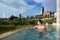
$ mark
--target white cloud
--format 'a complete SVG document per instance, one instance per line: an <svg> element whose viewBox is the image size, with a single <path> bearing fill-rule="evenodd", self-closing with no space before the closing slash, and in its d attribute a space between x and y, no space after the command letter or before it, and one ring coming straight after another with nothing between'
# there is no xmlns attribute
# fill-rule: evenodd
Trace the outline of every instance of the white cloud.
<svg viewBox="0 0 60 40"><path fill-rule="evenodd" d="M11 7L13 3L17 3L22 6L19 7L24 7L29 9L34 7L36 6L29 5L23 0L3 0L3 2L10 5L11 3Z"/></svg>
<svg viewBox="0 0 60 40"><path fill-rule="evenodd" d="M36 13L36 15L39 15L41 13Z"/></svg>
<svg viewBox="0 0 60 40"><path fill-rule="evenodd" d="M36 13L36 15L39 15L43 13L41 11L40 13Z"/></svg>
<svg viewBox="0 0 60 40"><path fill-rule="evenodd" d="M56 0L47 0L44 4L45 11L46 10L48 10L54 12L52 11L56 11Z"/></svg>
<svg viewBox="0 0 60 40"><path fill-rule="evenodd" d="M40 3L40 2L43 3L47 1L48 0L34 0L35 2Z"/></svg>
<svg viewBox="0 0 60 40"><path fill-rule="evenodd" d="M0 7L7 7L7 5L5 5L2 3L0 3Z"/></svg>
<svg viewBox="0 0 60 40"><path fill-rule="evenodd" d="M26 12L26 11L31 9L35 7L35 6L30 5L26 4L27 3L22 0L3 0L2 4L1 2L0 5L0 11L1 9L0 13L1 13L5 12L3 13L8 14L7 16L14 14L14 15ZM17 3L22 6L19 6L19 8L15 8L15 6L11 5L15 2Z"/></svg>
<svg viewBox="0 0 60 40"><path fill-rule="evenodd" d="M56 10L56 0L33 0L37 3L42 3L43 7L44 5L45 10L54 11Z"/></svg>
<svg viewBox="0 0 60 40"><path fill-rule="evenodd" d="M5 13L4 12L2 16L3 16L4 19L5 17Z"/></svg>
<svg viewBox="0 0 60 40"><path fill-rule="evenodd" d="M29 10L35 7L35 6L30 5L26 4L27 3L23 1L25 0L3 0L3 2L10 4L15 2L20 4L21 5L19 9L16 10L18 10L22 13L23 13L27 10ZM10 7L15 8L14 6L10 6L9 4Z"/></svg>
<svg viewBox="0 0 60 40"><path fill-rule="evenodd" d="M36 15L42 14L42 7L41 10L38 14L37 12Z"/></svg>

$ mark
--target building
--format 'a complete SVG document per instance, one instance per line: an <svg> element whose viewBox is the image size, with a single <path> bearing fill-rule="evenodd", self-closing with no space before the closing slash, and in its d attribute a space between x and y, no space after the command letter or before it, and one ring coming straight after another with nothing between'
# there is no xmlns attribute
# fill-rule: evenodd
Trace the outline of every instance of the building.
<svg viewBox="0 0 60 40"><path fill-rule="evenodd" d="M46 11L43 13L43 17L46 18L50 18L50 11Z"/></svg>
<svg viewBox="0 0 60 40"><path fill-rule="evenodd" d="M44 7L42 7L42 14L43 18L49 18L54 17L55 13L56 12L47 11L49 10L44 10Z"/></svg>

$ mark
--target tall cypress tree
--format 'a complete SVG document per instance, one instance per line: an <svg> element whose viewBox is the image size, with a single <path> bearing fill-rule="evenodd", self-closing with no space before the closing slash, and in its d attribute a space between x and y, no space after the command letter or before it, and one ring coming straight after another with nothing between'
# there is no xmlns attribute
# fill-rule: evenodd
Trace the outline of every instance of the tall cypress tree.
<svg viewBox="0 0 60 40"><path fill-rule="evenodd" d="M20 21L20 25L22 25L22 17L20 13L19 17Z"/></svg>
<svg viewBox="0 0 60 40"><path fill-rule="evenodd" d="M21 22L21 13L19 16Z"/></svg>
<svg viewBox="0 0 60 40"><path fill-rule="evenodd" d="M44 13L44 5L42 8L42 16Z"/></svg>

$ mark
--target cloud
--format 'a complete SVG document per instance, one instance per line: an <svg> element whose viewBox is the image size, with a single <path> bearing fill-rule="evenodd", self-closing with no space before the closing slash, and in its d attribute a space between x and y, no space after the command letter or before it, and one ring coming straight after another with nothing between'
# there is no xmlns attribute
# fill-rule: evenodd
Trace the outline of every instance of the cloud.
<svg viewBox="0 0 60 40"><path fill-rule="evenodd" d="M5 7L7 6L2 3L0 3L0 7Z"/></svg>
<svg viewBox="0 0 60 40"><path fill-rule="evenodd" d="M44 4L45 10L48 10L54 12L52 11L56 11L56 0L47 0Z"/></svg>
<svg viewBox="0 0 60 40"><path fill-rule="evenodd" d="M48 0L32 0L35 1L37 3L43 3L47 1Z"/></svg>
<svg viewBox="0 0 60 40"><path fill-rule="evenodd" d="M43 6L45 7L45 10L54 11L56 11L56 0L33 0L37 3L40 3L41 1L42 5Z"/></svg>
<svg viewBox="0 0 60 40"><path fill-rule="evenodd" d="M7 16L8 17L12 15L13 15L17 16L18 14L26 12L26 11L31 9L35 7L36 6L25 4L27 3L23 1L25 0L2 0L2 2L0 4L0 13L3 15L2 13L5 13ZM1 15L0 14L0 16L1 16Z"/></svg>
<svg viewBox="0 0 60 40"><path fill-rule="evenodd" d="M2 16L3 16L4 19L5 17L5 13L4 12Z"/></svg>
<svg viewBox="0 0 60 40"><path fill-rule="evenodd" d="M13 7L15 7L19 6L19 8L22 7L31 8L35 6L29 5L23 0L9 0L11 1L7 0L3 0L3 3Z"/></svg>
<svg viewBox="0 0 60 40"><path fill-rule="evenodd" d="M38 14L37 12L36 15L38 15L42 14L42 7L41 10Z"/></svg>

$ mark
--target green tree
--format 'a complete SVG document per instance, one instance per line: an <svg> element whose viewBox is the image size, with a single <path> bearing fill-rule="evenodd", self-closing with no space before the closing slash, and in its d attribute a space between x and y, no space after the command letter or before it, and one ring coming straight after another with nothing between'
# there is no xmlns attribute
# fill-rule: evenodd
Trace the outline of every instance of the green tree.
<svg viewBox="0 0 60 40"><path fill-rule="evenodd" d="M21 26L22 24L22 15L20 13L19 17L20 21L19 22Z"/></svg>
<svg viewBox="0 0 60 40"><path fill-rule="evenodd" d="M21 21L21 19L22 17L20 13L19 17Z"/></svg>
<svg viewBox="0 0 60 40"><path fill-rule="evenodd" d="M19 18L13 15L8 19L13 20L16 18Z"/></svg>

